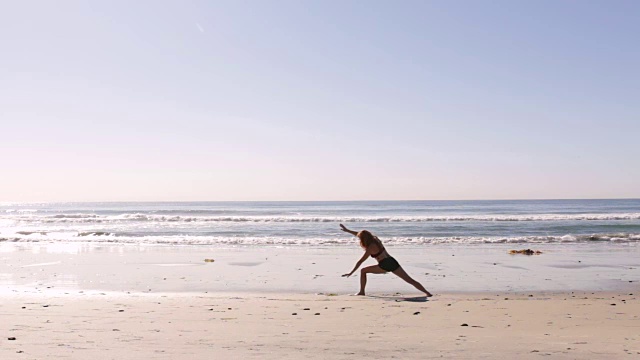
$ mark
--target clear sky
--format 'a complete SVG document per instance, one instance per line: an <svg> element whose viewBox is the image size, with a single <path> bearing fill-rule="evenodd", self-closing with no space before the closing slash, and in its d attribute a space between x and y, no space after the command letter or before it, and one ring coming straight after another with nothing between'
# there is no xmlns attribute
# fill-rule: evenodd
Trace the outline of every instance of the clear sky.
<svg viewBox="0 0 640 360"><path fill-rule="evenodd" d="M298 1L42 1L1 1L0 12L0 201L292 200L604 198L640 196L640 1Z"/></svg>

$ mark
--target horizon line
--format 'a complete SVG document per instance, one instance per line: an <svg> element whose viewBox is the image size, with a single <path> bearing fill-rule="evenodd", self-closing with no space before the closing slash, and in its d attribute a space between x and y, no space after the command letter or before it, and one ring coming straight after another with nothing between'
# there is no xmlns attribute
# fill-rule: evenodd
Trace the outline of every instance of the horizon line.
<svg viewBox="0 0 640 360"><path fill-rule="evenodd" d="M582 200L586 201L591 200L640 200L640 197L636 198L635 197L627 198L619 197L621 198L523 198L501 199L415 199L409 200L405 199L383 200L106 200L58 201L0 201L0 205L13 204L28 204L51 203L212 203L216 202L221 203L262 203L274 202L286 203L284 202L292 203L315 202L319 203L326 202L331 202L335 203L342 202L412 202L451 202L455 201L462 202L501 201L571 201Z"/></svg>

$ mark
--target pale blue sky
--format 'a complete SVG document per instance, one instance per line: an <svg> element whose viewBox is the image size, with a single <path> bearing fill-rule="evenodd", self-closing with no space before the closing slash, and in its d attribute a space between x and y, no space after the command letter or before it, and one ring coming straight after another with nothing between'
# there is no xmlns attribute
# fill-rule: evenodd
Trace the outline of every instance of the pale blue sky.
<svg viewBox="0 0 640 360"><path fill-rule="evenodd" d="M244 1L7 1L0 3L0 83L1 159L0 201L238 200L466 199L583 198L640 197L640 1Z"/></svg>

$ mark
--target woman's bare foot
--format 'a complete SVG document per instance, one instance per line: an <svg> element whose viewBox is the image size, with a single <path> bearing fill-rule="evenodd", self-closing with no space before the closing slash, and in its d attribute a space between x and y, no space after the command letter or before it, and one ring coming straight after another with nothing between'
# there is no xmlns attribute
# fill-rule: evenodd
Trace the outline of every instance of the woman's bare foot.
<svg viewBox="0 0 640 360"><path fill-rule="evenodd" d="M427 291L425 294L426 294L426 297L431 297L434 295L432 294L431 293Z"/></svg>
<svg viewBox="0 0 640 360"><path fill-rule="evenodd" d="M365 293L363 292L359 292L354 295L358 296L365 296Z"/></svg>

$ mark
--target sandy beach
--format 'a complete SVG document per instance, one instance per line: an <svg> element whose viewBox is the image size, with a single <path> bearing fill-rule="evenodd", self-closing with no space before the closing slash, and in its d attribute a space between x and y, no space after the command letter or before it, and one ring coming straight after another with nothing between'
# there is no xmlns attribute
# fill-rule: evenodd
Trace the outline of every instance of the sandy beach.
<svg viewBox="0 0 640 360"><path fill-rule="evenodd" d="M555 294L441 294L428 301L399 294L380 294L373 297L287 294L231 294L219 295L141 294L119 295L105 294L5 296L0 304L1 324L0 359L186 359L250 358L271 359L349 359L353 358L402 359L446 358L485 359L535 359L547 357L558 359L607 359L634 358L640 355L640 304L635 293L599 293L576 292Z"/></svg>
<svg viewBox="0 0 640 360"><path fill-rule="evenodd" d="M266 359L339 358L420 359L431 358L508 359L519 358L614 359L640 355L640 291L636 247L613 248L604 253L574 246L570 252L560 247L546 247L542 256L508 256L506 247L472 247L468 248L432 247L425 253L403 247L392 249L406 269L437 295L428 300L392 274L370 277L367 297L349 296L357 289L358 277L343 279L339 275L349 269L359 254L357 248L297 247L179 247L70 244L1 244L0 359L174 359L255 358Z"/></svg>

